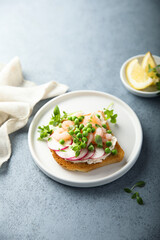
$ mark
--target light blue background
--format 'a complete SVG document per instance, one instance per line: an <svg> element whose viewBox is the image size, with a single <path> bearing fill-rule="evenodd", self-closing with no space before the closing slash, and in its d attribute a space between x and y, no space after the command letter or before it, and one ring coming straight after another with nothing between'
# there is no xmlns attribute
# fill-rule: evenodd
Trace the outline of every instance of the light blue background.
<svg viewBox="0 0 160 240"><path fill-rule="evenodd" d="M4 1L0 0L0 61L6 63L14 56L20 56L25 78L39 84L45 83L51 80L55 80L70 85L70 91L84 89L103 91L114 95L125 101L136 113L141 121L144 137L142 151L136 164L128 173L113 183L100 187L84 189L73 188L56 183L44 175L34 163L28 148L27 136L30 123L37 110L48 101L43 101L36 106L29 122L24 128L11 135L12 149L13 153L9 163L0 169L0 240L20 240L24 239L45 240L55 239L86 240L155 240L160 239L160 153L159 145L160 141L160 98L148 99L140 98L131 94L122 86L119 75L119 71L122 64L126 59L135 55L145 53L150 50L154 55L160 55L160 0L131 0L112 0L76 0L69 0L53 1L49 0L31 1L24 0ZM145 202L145 206L140 206L123 191L123 187L129 187L139 180L146 180L146 186L139 190Z"/></svg>

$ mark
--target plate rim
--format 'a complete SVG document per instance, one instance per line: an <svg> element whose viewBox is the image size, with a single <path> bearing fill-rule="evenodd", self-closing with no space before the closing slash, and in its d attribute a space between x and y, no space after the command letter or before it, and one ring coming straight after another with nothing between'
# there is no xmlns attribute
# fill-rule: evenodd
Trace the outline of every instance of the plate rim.
<svg viewBox="0 0 160 240"><path fill-rule="evenodd" d="M77 91L72 91L61 95L51 99L39 109L33 118L31 123L29 127L28 136L28 143L30 152L35 163L41 170L44 173L49 177L56 181L69 186L78 187L93 187L100 186L106 184L107 184L116 180L122 176L130 170L137 160L139 156L142 147L143 137L142 127L140 121L135 113L130 106L119 98L111 94L105 92L93 90L75 90ZM99 94L108 97L108 96L114 98L119 102L132 113L137 123L136 123L139 129L139 146L136 153L132 158L132 161L130 161L120 169L109 176L99 178L98 180L87 180L87 182L78 181L66 180L63 178L58 178L55 176L43 166L34 152L32 144L32 131L33 131L36 120L40 113L49 105L53 102L56 101L61 98L63 99L63 97L72 95L77 94L82 94L84 93L95 94Z"/></svg>
<svg viewBox="0 0 160 240"><path fill-rule="evenodd" d="M157 90L158 91L149 92L138 90L137 90L133 88L125 81L123 77L123 73L125 74L124 72L127 64L129 64L127 63L133 59L143 57L146 55L144 54L138 54L140 55L136 55L127 59L122 65L120 69L120 77L121 81L127 90L133 94L138 96L145 97L158 97L159 95L159 91ZM160 59L160 56L154 55L153 56L153 57L158 58Z"/></svg>

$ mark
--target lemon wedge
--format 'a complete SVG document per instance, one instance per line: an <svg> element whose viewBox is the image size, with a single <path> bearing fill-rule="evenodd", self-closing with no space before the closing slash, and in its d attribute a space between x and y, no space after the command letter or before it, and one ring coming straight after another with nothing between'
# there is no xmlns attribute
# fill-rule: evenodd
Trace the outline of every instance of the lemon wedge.
<svg viewBox="0 0 160 240"><path fill-rule="evenodd" d="M154 80L154 84L155 82L158 78L155 73L156 72L148 72L149 68L149 64L151 68L155 68L156 67L156 63L151 53L149 52L147 52L144 57L142 61L142 68L145 70L149 77L153 78Z"/></svg>
<svg viewBox="0 0 160 240"><path fill-rule="evenodd" d="M126 68L126 75L131 86L135 89L139 90L144 89L153 84L154 82L154 80L153 79L149 77L148 73L148 69L147 71L139 64L138 59L133 59L133 60L129 62Z"/></svg>
<svg viewBox="0 0 160 240"><path fill-rule="evenodd" d="M149 52L147 52L144 57L142 61L142 68L146 70L147 73L148 71L148 65L152 66L151 67L151 68L155 68L156 67L156 63L151 53Z"/></svg>

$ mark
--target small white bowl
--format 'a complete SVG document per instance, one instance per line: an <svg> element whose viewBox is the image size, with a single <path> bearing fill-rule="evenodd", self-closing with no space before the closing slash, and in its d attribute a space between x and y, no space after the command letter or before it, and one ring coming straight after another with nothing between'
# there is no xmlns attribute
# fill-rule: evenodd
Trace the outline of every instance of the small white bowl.
<svg viewBox="0 0 160 240"><path fill-rule="evenodd" d="M144 56L144 54L140 54L142 55L138 55L130 58L126 61L125 61L120 70L120 77L123 84L126 88L129 91L133 94L143 97L155 97L159 96L160 91L155 90L155 87L153 86L151 86L143 90L137 90L131 87L127 79L125 71L126 69L127 64L132 60L136 58L138 59L140 63L141 63ZM155 60L157 65L160 64L160 57L153 55L153 56Z"/></svg>

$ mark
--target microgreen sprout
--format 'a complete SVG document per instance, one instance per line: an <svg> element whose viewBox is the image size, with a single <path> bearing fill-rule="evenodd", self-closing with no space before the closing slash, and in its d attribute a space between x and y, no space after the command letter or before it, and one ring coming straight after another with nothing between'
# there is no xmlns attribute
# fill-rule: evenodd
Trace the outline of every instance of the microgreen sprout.
<svg viewBox="0 0 160 240"><path fill-rule="evenodd" d="M124 188L124 191L128 193L131 193L132 194L131 198L134 199L136 199L138 204L143 205L143 203L144 205L143 200L140 196L139 192L133 192L134 188L139 187L144 187L145 186L145 182L144 181L140 181L135 184L130 188Z"/></svg>

